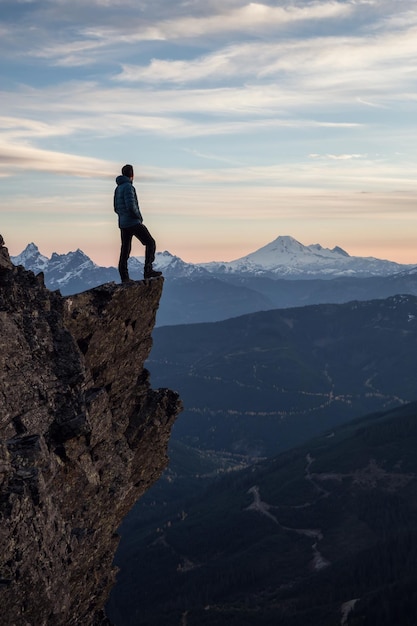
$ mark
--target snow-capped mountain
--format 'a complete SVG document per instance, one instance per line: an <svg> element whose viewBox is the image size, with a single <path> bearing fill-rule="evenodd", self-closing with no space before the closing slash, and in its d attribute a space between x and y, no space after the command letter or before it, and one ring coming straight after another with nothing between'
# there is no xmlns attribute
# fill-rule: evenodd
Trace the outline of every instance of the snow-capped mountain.
<svg viewBox="0 0 417 626"><path fill-rule="evenodd" d="M273 242L242 258L225 263L190 264L167 251L157 253L154 266L161 271L166 279L157 318L157 325L164 325L216 321L262 310L303 306L308 304L339 303L355 300L359 301L384 298L398 294L417 294L417 267L371 258L353 257L340 248L326 249L318 244L305 246L290 237L279 237ZM120 282L118 270L114 267L100 267L80 250L62 254L53 253L50 259L41 254L36 244L32 243L19 255L10 258L15 265L22 265L37 274L43 272L46 286L50 289L59 289L63 295L74 294L108 282ZM143 276L144 257L130 257L129 272L132 279L141 280Z"/></svg>
<svg viewBox="0 0 417 626"><path fill-rule="evenodd" d="M50 259L42 254L36 244L30 243L20 255L10 257L14 265L22 265L36 274L43 272L45 276L45 282L49 289L60 289L63 294L74 293L111 281L119 282L119 274L115 267L102 267L97 265L81 250L72 251L65 254L53 253ZM178 279L183 278L192 280L206 277L211 279L211 274L204 268L198 265L184 262L183 260L167 251L156 253L154 268L161 270L165 277ZM132 256L129 260L129 275L135 280L143 279L144 257Z"/></svg>
<svg viewBox="0 0 417 626"><path fill-rule="evenodd" d="M385 276L393 274L413 266L406 266L390 261L377 259L372 257L352 257L339 246L332 249L324 248L319 244L305 246L290 236L279 236L277 239L256 251L234 261L221 263L217 262L202 264L209 272L215 273L266 276L278 278L329 278L345 276L367 277L374 276Z"/></svg>
<svg viewBox="0 0 417 626"><path fill-rule="evenodd" d="M368 257L353 257L338 246L332 249L324 248L319 244L305 246L290 236L279 236L278 238L258 250L236 260L228 262L213 262L201 264L188 263L167 251L156 253L155 268L161 270L166 277L173 278L203 279L211 276L222 277L237 275L244 276L295 279L309 279L318 278L327 279L339 277L365 277L388 276L399 273L416 272L416 266L399 264L395 262ZM106 268L98 266L80 250L63 254L53 253L50 259L40 253L39 248L31 242L20 255L10 258L15 265L22 265L36 273L44 272L47 285L53 288L65 288L68 282L81 281L88 275L86 288L107 280L118 280L118 273L115 267ZM144 260L144 256L134 256L129 259L129 271L133 279L142 279Z"/></svg>
<svg viewBox="0 0 417 626"><path fill-rule="evenodd" d="M98 266L80 249L64 254L53 253L50 259L40 253L39 249L34 243L30 243L20 255L10 257L14 265L21 265L37 274L43 271L45 278L45 284L50 290L60 289L63 294L76 293L104 283L118 280L118 271L114 268L107 268Z"/></svg>
<svg viewBox="0 0 417 626"><path fill-rule="evenodd" d="M12 263L17 266L21 265L25 267L25 269L30 270L37 274L43 271L48 268L49 259L45 256L41 254L38 247L34 243L30 243L21 254L11 257Z"/></svg>
<svg viewBox="0 0 417 626"><path fill-rule="evenodd" d="M199 265L185 262L179 257L174 255L167 251L156 253L154 266L157 270L162 271L165 277L174 278L188 278L193 279L211 276L208 270ZM129 259L129 270L132 275L136 272L143 275L144 260L144 256L136 256Z"/></svg>

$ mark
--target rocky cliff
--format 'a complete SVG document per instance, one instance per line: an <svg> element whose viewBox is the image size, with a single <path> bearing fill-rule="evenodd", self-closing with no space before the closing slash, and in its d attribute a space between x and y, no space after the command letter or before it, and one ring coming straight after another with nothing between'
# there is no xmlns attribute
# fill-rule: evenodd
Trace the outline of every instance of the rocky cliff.
<svg viewBox="0 0 417 626"><path fill-rule="evenodd" d="M10 626L60 626L106 624L103 608L116 575L111 561L118 543L117 528L128 510L159 476L167 463L166 449L171 427L181 408L178 394L166 389L152 390L144 363L151 349L151 335L163 285L163 279L124 285L109 284L66 298L45 288L42 276L13 266L0 235L0 607L1 623Z"/></svg>

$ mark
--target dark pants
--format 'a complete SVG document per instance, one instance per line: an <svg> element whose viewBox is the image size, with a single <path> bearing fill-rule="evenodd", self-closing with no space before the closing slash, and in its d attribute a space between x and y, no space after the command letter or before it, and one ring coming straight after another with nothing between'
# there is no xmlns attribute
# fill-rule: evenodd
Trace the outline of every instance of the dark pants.
<svg viewBox="0 0 417 626"><path fill-rule="evenodd" d="M154 260L155 256L156 243L146 227L142 223L134 226L120 229L121 231L121 249L118 269L122 281L129 279L128 268L128 259L130 255L132 239L134 235L145 247L145 266L151 266Z"/></svg>

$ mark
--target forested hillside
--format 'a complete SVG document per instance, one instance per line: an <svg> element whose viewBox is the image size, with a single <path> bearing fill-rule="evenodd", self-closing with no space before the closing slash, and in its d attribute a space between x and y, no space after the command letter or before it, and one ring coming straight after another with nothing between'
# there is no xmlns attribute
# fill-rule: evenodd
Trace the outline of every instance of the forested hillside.
<svg viewBox="0 0 417 626"><path fill-rule="evenodd" d="M124 564L109 607L116 622L127 626L186 625L287 626L334 626L341 623L351 626L414 626L417 622L417 575L415 566L417 555L417 408L415 403L394 410L365 417L309 442L301 447L217 481L192 502L186 502L164 519L143 521L143 510L152 506L150 498L131 513L118 559Z"/></svg>

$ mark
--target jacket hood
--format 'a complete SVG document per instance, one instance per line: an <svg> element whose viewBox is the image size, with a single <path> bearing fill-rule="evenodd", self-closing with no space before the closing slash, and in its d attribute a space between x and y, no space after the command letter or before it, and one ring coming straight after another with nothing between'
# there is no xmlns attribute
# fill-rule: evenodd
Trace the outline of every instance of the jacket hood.
<svg viewBox="0 0 417 626"><path fill-rule="evenodd" d="M116 181L117 185L120 185L126 183L131 183L130 178L124 175L120 175L116 177Z"/></svg>

